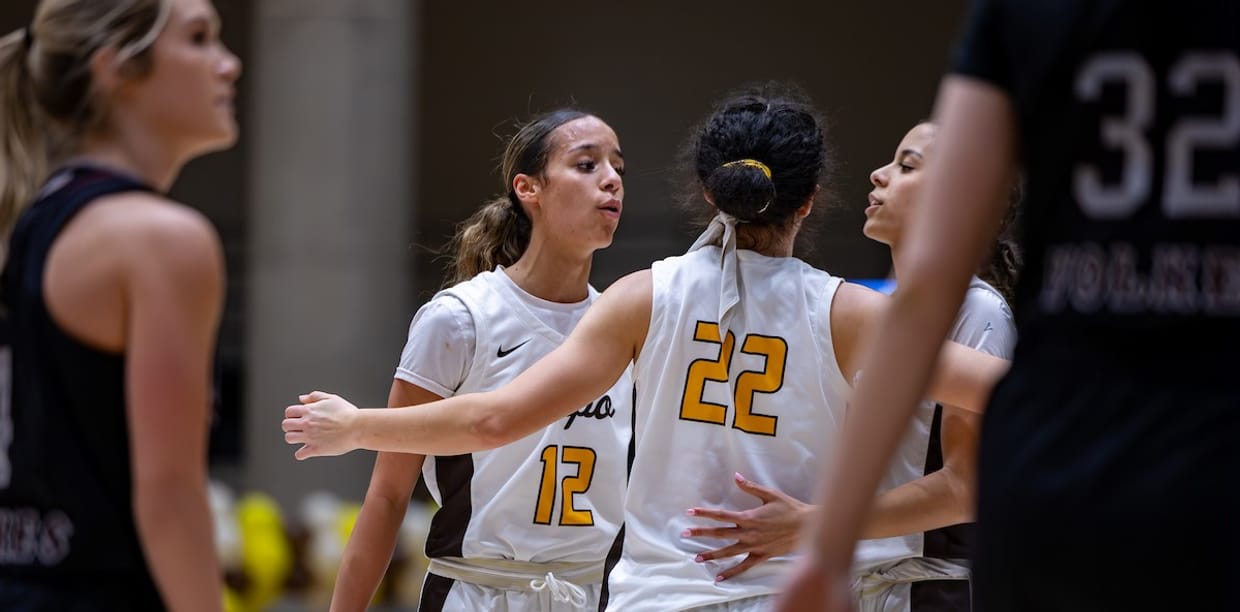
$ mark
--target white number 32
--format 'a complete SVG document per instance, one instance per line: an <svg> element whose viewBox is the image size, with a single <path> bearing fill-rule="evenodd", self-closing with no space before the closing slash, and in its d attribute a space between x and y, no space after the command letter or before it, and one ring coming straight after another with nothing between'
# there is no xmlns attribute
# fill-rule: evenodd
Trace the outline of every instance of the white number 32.
<svg viewBox="0 0 1240 612"><path fill-rule="evenodd" d="M1196 183L1193 178L1193 152L1198 149L1225 149L1235 147L1240 140L1240 64L1235 55L1225 52L1193 52L1186 55L1172 65L1167 79L1170 93L1176 96L1191 96L1201 83L1222 83L1221 110L1219 116L1179 118L1167 131L1165 171L1162 198L1163 212L1170 218L1240 216L1240 183L1235 172L1224 172L1212 183ZM1083 210L1094 219L1119 219L1132 215L1151 194L1154 158L1145 134L1155 116L1156 79L1147 61L1134 52L1110 52L1094 56L1080 69L1075 84L1076 95L1083 101L1098 100L1105 84L1119 82L1126 86L1126 109L1124 115L1104 117L1101 127L1101 140L1106 147L1123 152L1122 176L1117 184L1105 185L1097 168L1087 164L1077 165L1074 176L1074 193Z"/></svg>

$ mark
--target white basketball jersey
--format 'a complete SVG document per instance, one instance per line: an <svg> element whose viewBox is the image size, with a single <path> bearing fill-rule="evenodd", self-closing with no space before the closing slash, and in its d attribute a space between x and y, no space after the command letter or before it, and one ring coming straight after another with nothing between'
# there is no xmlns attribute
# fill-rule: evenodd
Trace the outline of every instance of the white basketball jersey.
<svg viewBox="0 0 1240 612"><path fill-rule="evenodd" d="M426 457L422 474L440 509L434 517L427 543L427 556L476 557L538 562L604 560L623 521L622 505L631 435L633 386L629 369L609 391L574 413L535 433L497 449L450 457ZM561 344L566 337L540 320L514 292L520 290L494 272L486 272L440 293L458 298L472 315L476 336L472 365L457 393L488 391L504 385ZM591 288L590 300L598 294Z"/></svg>
<svg viewBox="0 0 1240 612"><path fill-rule="evenodd" d="M974 349L1006 359L1011 359L1016 337L1015 322L1005 299L990 285L975 277L971 281L949 339ZM881 493L922 477L927 473L928 454L939 451L929 446L937 403L925 400L915 410L911 423L877 489ZM905 558L926 555L925 533L916 533L903 536L859 541L855 558L855 569L861 572ZM963 554L950 555L959 558ZM938 553L927 556L942 556Z"/></svg>
<svg viewBox="0 0 1240 612"><path fill-rule="evenodd" d="M833 296L841 281L794 258L769 258L751 251L737 251L740 300L725 331L717 327L721 289L720 248L706 247L682 256L665 259L652 265L653 299L649 332L634 367L637 390L635 433L636 454L625 502L625 529L619 560L608 576L608 610L664 612L777 592L789 569L790 557L772 559L735 578L716 584L713 576L742 559L738 556L717 562L695 563L694 555L722 546L725 542L681 537L684 529L704 522L685 515L686 508L701 506L744 511L762 503L738 489L732 479L735 472L804 500L811 500L825 462L822 450L841 428L848 386L835 361L829 314Z"/></svg>

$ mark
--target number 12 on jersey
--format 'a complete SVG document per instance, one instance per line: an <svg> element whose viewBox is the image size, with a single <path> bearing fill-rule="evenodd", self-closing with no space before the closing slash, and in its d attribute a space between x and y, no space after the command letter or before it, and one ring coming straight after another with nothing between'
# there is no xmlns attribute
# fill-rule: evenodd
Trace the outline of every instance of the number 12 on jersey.
<svg viewBox="0 0 1240 612"><path fill-rule="evenodd" d="M761 371L745 370L736 377L733 401L735 408L732 427L751 434L774 436L777 428L778 416L755 413L752 406L757 393L771 394L782 388L787 358L787 343L783 338L747 333L741 347L741 353L765 357L765 364ZM735 342L735 335L730 331L721 339L718 323L697 321L693 341L720 345L718 357L697 359L689 364L680 413L680 419L726 426L727 406L703 400L706 381L726 383L730 380L730 368Z"/></svg>
<svg viewBox="0 0 1240 612"><path fill-rule="evenodd" d="M579 509L574 505L574 495L583 494L590 488L596 460L595 450L584 447L549 445L542 450L540 457L543 467L534 518L534 524L551 525L556 498L559 492L561 500L558 526L594 526L592 511ZM559 464L576 464L576 475L564 477L557 488L557 473Z"/></svg>

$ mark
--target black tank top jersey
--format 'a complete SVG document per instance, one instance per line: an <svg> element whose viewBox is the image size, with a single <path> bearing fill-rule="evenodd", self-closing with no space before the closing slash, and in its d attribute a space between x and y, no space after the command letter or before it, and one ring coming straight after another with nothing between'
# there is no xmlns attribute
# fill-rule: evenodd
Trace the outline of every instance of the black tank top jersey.
<svg viewBox="0 0 1240 612"><path fill-rule="evenodd" d="M103 353L69 336L50 318L44 298L43 283L47 255L60 232L76 214L102 196L123 192L151 190L146 186L99 169L75 167L54 174L36 202L20 217L12 236L1 284L12 358L12 398L0 428L0 460L8 464L0 470L0 581L71 586L79 590L120 593L127 609L159 609L163 608L141 552L132 511L128 436L126 422L124 354Z"/></svg>
<svg viewBox="0 0 1240 612"><path fill-rule="evenodd" d="M974 557L974 604L977 611L1108 610L1239 610L1240 492L1233 484L1240 465L1240 388L1235 379L1240 357L1240 2L1233 0L977 0L955 62L955 73L982 79L1007 92L1017 116L1019 153L1027 184L1021 219L1026 260L1014 306L1019 338L1011 370L995 389L983 425L980 444L977 539Z"/></svg>
<svg viewBox="0 0 1240 612"><path fill-rule="evenodd" d="M1018 114L1020 153L1027 181L1022 223L1027 258L1015 304L1022 353L1049 351L1071 358L1101 358L1141 369L1153 358L1160 370L1169 364L1193 376L1205 371L1227 375L1240 354L1240 25L1240 3L1230 0L982 0L975 2L970 24L955 59L955 72L988 81L1008 92Z"/></svg>

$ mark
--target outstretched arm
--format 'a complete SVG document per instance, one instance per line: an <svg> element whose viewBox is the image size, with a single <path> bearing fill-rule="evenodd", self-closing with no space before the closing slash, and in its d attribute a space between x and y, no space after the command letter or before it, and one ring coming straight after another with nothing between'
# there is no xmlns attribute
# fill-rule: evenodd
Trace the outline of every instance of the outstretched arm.
<svg viewBox="0 0 1240 612"><path fill-rule="evenodd" d="M843 283L836 292L831 310L831 327L836 360L843 375L857 387L862 379L888 381L903 363L872 361L863 367L864 343L880 332L890 335L891 331L887 324L891 319L890 311L898 300L857 284ZM1006 372L1010 362L951 341L937 343L938 353L928 361L934 368L932 374L921 379L919 388L927 390L925 397L974 413L982 413L994 383ZM913 330L907 329L901 333L912 334ZM922 315L918 300L917 314Z"/></svg>
<svg viewBox="0 0 1240 612"><path fill-rule="evenodd" d="M860 537L867 539L890 537L922 532L971 521L973 517L976 463L976 448L980 416L944 406L941 427L942 434L943 464L940 469L880 494L875 500L873 509L868 515L865 527Z"/></svg>
<svg viewBox="0 0 1240 612"><path fill-rule="evenodd" d="M288 406L283 426L287 443L304 445L294 454L299 459L344 453L357 448L385 451L442 455L459 454L498 447L530 434L587 404L612 385L638 354L649 327L652 292L650 272L644 269L616 281L592 306L564 343L504 387L489 392L462 395L414 408L358 409L339 397L317 392L302 397L303 405Z"/></svg>
<svg viewBox="0 0 1240 612"><path fill-rule="evenodd" d="M981 416L945 406L942 426L943 466L932 473L885 492L877 497L860 538L868 539L890 537L922 532L969 521L973 519L976 461L976 445ZM723 524L688 528L684 536L729 540L728 545L699 554L694 561L703 562L734 556L745 555L744 559L721 572L716 578L721 581L732 578L773 557L795 552L804 534L811 526L818 507L734 474L736 486L763 503L759 506L745 511L734 511L697 506L688 510L689 515Z"/></svg>
<svg viewBox="0 0 1240 612"><path fill-rule="evenodd" d="M940 405L939 437L930 441L941 450L941 467L926 475L882 493L876 500L874 509L869 515L863 538L879 538L919 532L972 521L974 517L978 444L981 422L980 415L945 405ZM975 293L970 289L965 305L955 324L953 340L989 354L1010 359L1014 349L1015 331L1010 311L999 296L980 291Z"/></svg>
<svg viewBox="0 0 1240 612"><path fill-rule="evenodd" d="M940 93L938 111L942 129L937 142L940 157L929 169L921 203L916 207L906 247L910 265L862 360L864 369L836 455L848 460L835 462L824 482L824 498L832 500L821 511L810 564L799 573L782 603L784 610L817 609L821 606L800 598L827 584L842 584L849 571L856 539L860 535L878 480L912 411L931 383L931 372L972 273L993 237L992 228L997 227L1003 198L1015 160L1015 120L1010 101L1001 90L972 78L948 76ZM949 404L966 407L957 401L947 400Z"/></svg>
<svg viewBox="0 0 1240 612"><path fill-rule="evenodd" d="M879 495L862 537L875 538L908 534L965 522L971 517L977 413L947 408L943 418L944 466L935 472ZM744 560L719 574L720 581L733 577L769 558L792 552L811 521L816 507L737 476L737 486L759 499L763 504L747 511L731 511L709 508L690 508L691 515L733 525L689 528L686 536L733 540L728 545L699 555L697 560L706 561L731 556L746 555ZM973 411L980 411L995 380L1006 370L1008 362L951 342L943 346L940 372L936 374L932 393L969 405ZM858 285L845 283L838 289L832 309L832 330L837 362L847 378L856 377L859 347L867 330L873 328L889 303L888 297Z"/></svg>

